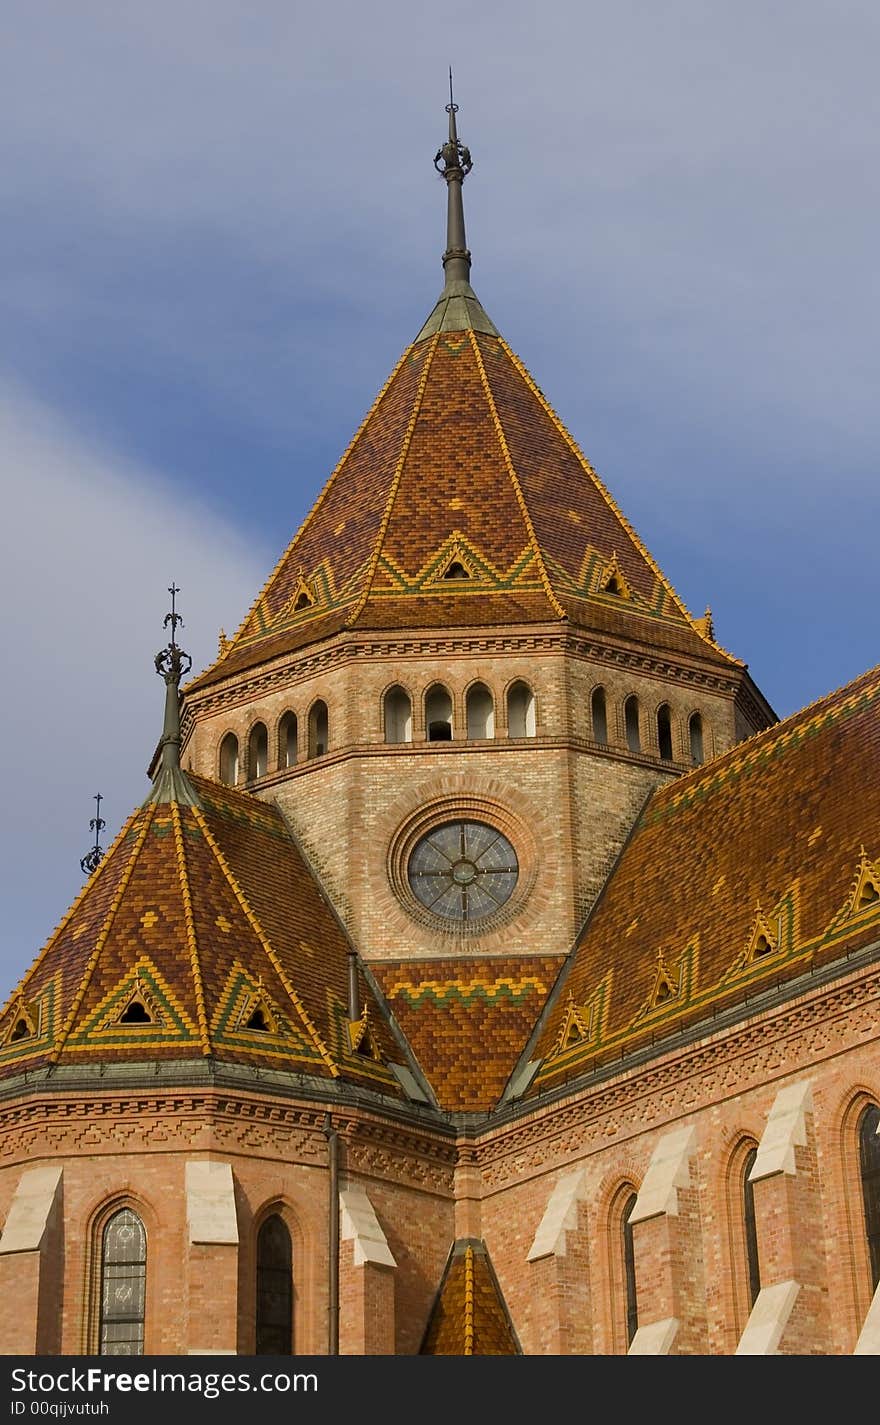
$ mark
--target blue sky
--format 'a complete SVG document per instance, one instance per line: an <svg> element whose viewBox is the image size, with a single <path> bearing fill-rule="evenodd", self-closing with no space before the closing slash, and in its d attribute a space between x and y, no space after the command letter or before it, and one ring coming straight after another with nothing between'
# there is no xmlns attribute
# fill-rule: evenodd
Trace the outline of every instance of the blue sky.
<svg viewBox="0 0 880 1425"><path fill-rule="evenodd" d="M416 333L441 287L445 191L430 162L444 132L446 65L455 65L460 132L476 161L464 192L475 288L496 324L520 354L692 611L712 605L719 640L744 660L782 717L877 663L880 408L877 399L880 12L873 0L774 0L509 4L327 3L155 0L141 7L91 0L5 0L0 51L0 465L8 685L0 717L8 760L3 828L0 994L22 973L79 888L94 791L102 791L110 836L146 792L145 767L161 723L162 689L151 669L172 576L181 585L187 637L198 668L213 658L219 626L232 630L307 509L399 353Z"/></svg>

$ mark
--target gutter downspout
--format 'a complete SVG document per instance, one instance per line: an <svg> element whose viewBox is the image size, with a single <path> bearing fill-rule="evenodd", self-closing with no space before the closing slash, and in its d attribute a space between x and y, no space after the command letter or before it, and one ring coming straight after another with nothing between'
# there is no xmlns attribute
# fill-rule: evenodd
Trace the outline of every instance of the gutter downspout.
<svg viewBox="0 0 880 1425"><path fill-rule="evenodd" d="M324 1119L324 1132L328 1146L329 1184L329 1199L328 1203L329 1219L328 1288L328 1355L333 1356L339 1355L339 1240L340 1232L338 1176L338 1136L332 1125L332 1116L328 1111Z"/></svg>

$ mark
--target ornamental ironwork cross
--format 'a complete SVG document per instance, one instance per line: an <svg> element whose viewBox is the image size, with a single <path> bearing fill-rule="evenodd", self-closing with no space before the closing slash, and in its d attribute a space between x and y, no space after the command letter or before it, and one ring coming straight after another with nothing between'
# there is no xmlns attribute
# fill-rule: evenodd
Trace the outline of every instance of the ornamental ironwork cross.
<svg viewBox="0 0 880 1425"><path fill-rule="evenodd" d="M84 874L88 875L94 872L102 859L104 852L100 844L100 832L106 827L106 822L100 815L100 806L103 799L101 794L95 794L96 808L96 816L91 819L89 824L90 828L95 834L95 844L80 861L81 868Z"/></svg>

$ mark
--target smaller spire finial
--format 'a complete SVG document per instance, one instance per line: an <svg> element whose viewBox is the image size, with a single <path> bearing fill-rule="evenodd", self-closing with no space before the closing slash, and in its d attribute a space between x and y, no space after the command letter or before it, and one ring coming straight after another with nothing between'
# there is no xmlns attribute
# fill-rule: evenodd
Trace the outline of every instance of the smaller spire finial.
<svg viewBox="0 0 880 1425"><path fill-rule="evenodd" d="M95 841L93 846L80 862L81 868L84 874L89 875L94 872L105 854L100 844L100 832L106 827L106 821L100 817L100 804L103 799L101 794L95 794L96 808L96 816L90 820L89 827L95 834Z"/></svg>
<svg viewBox="0 0 880 1425"><path fill-rule="evenodd" d="M457 281L468 281L471 263L471 257L466 242L462 195L462 183L471 170L473 165L469 148L458 140L456 121L458 107L453 98L452 66L449 68L449 102L446 107L449 118L449 138L438 150L434 159L434 166L447 183L447 248L443 258L447 287Z"/></svg>
<svg viewBox="0 0 880 1425"><path fill-rule="evenodd" d="M163 627L172 629L169 644L155 655L155 667L157 674L163 677L166 685L165 713L162 737L159 744L158 766L152 790L146 802L176 802L192 805L199 804L195 792L180 766L180 751L181 739L179 686L182 678L192 669L192 657L176 642L176 630L184 622L176 607L176 596L181 590L174 582L167 588L171 596L171 610L164 618Z"/></svg>

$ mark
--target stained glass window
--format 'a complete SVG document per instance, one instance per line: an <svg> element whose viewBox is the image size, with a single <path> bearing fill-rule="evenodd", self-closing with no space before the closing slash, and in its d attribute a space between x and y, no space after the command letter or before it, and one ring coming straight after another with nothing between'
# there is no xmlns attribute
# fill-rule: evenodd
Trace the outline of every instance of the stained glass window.
<svg viewBox="0 0 880 1425"><path fill-rule="evenodd" d="M870 1259L873 1290L880 1284L880 1132L880 1107L872 1104L863 1114L860 1125L860 1163L865 1215L865 1223Z"/></svg>
<svg viewBox="0 0 880 1425"><path fill-rule="evenodd" d="M754 1186L749 1177L757 1157L757 1148L752 1147L744 1162L743 1200L745 1239L750 1301L753 1306L760 1291L760 1276L754 1193Z"/></svg>
<svg viewBox="0 0 880 1425"><path fill-rule="evenodd" d="M101 1278L100 1355L142 1355L144 1351L145 1284L146 1280L146 1234L140 1218L128 1207L113 1214L106 1225L102 1236Z"/></svg>
<svg viewBox="0 0 880 1425"><path fill-rule="evenodd" d="M450 919L468 922L477 921L491 914L505 904L512 894L518 880L518 862L513 848L507 838L491 826L473 821L456 821L436 827L420 839L410 857L408 871L409 885L420 903L435 914Z"/></svg>

